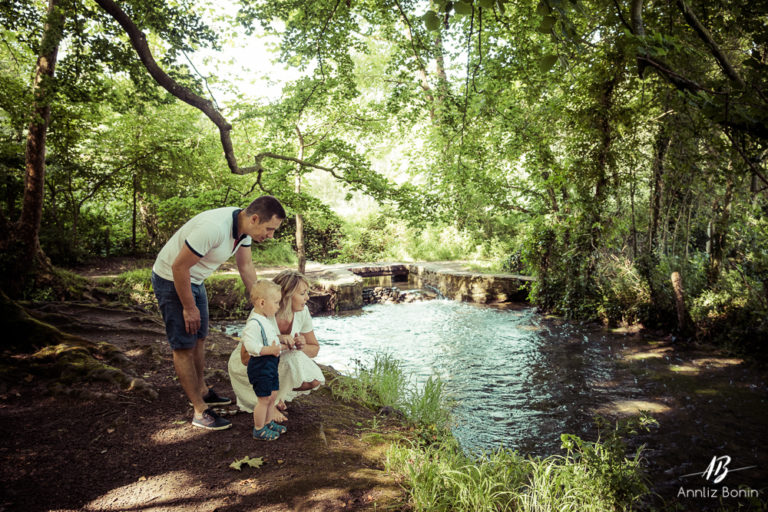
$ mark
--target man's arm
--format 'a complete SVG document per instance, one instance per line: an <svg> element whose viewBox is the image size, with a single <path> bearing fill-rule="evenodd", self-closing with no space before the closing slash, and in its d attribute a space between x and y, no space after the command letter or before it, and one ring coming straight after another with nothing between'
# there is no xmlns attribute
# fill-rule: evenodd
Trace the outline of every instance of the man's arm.
<svg viewBox="0 0 768 512"><path fill-rule="evenodd" d="M174 261L172 265L172 269L174 285L183 307L183 314L185 322L186 332L191 335L199 330L201 323L200 313L195 303L191 288L190 268L196 264L201 258L184 245Z"/></svg>
<svg viewBox="0 0 768 512"><path fill-rule="evenodd" d="M251 250L251 246L245 247L240 246L235 255L236 262L240 276L245 286L246 292L246 296L250 296L250 291L252 284L257 280L257 275L253 263Z"/></svg>

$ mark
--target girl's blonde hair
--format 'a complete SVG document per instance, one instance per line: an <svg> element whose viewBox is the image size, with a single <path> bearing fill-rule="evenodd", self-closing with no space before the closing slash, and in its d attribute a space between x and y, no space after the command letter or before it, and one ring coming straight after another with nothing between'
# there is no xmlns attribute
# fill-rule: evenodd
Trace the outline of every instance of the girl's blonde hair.
<svg viewBox="0 0 768 512"><path fill-rule="evenodd" d="M280 308L275 316L284 319L291 319L293 315L291 304L292 297L299 286L302 283L309 287L309 283L306 277L302 274L294 270L283 270L273 278L273 281L281 287L281 293Z"/></svg>

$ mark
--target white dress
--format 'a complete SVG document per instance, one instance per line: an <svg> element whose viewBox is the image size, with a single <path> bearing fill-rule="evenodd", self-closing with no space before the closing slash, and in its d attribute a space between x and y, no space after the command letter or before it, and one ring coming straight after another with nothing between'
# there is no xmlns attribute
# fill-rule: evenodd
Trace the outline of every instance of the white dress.
<svg viewBox="0 0 768 512"><path fill-rule="evenodd" d="M318 380L321 384L325 384L325 379L318 365L302 351L295 350L281 353L278 369L280 388L278 392L277 400L290 401L297 396L303 394L307 394L312 390L300 391L293 391L293 388L299 387L303 382ZM241 341L232 353L228 363L228 370L232 386L237 399L237 404L241 410L252 412L257 399L247 376L247 366L242 364L240 356ZM297 333L307 333L313 331L311 316L306 305L303 310L294 314L290 335L293 336Z"/></svg>

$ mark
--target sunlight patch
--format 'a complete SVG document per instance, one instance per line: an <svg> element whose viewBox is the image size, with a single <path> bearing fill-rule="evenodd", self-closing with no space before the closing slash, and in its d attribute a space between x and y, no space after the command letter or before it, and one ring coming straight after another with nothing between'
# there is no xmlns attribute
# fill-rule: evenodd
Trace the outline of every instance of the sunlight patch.
<svg viewBox="0 0 768 512"><path fill-rule="evenodd" d="M200 493L200 478L189 474L185 471L173 471L160 474L142 476L133 482L111 490L87 504L83 509L91 511L134 510L167 510L171 508L198 505L196 496ZM206 498L206 507L213 509L224 504L222 497ZM211 492L206 489L206 493Z"/></svg>
<svg viewBox="0 0 768 512"><path fill-rule="evenodd" d="M735 366L739 365L743 363L743 359L733 358L719 358L710 357L706 358L701 358L693 360L692 364L698 367L711 368L726 368L731 366Z"/></svg>
<svg viewBox="0 0 768 512"><path fill-rule="evenodd" d="M661 359L667 357L669 352L673 351L671 347L666 346L664 347L654 348L646 351L642 351L628 354L624 355L623 359L630 361L635 361L651 359Z"/></svg>
<svg viewBox="0 0 768 512"><path fill-rule="evenodd" d="M701 370L696 366L689 364L674 364L669 366L670 370L676 373L688 374L693 375L698 374Z"/></svg>
<svg viewBox="0 0 768 512"><path fill-rule="evenodd" d="M149 437L154 444L158 446L176 444L182 442L187 442L207 434L206 430L198 428L192 428L190 419L185 420L176 420L168 423L166 427L155 431Z"/></svg>
<svg viewBox="0 0 768 512"><path fill-rule="evenodd" d="M641 400L623 400L611 402L611 404L600 407L595 412L599 414L608 415L619 415L623 416L630 415L636 415L642 412L647 412L651 414L657 414L669 412L671 408L661 403Z"/></svg>

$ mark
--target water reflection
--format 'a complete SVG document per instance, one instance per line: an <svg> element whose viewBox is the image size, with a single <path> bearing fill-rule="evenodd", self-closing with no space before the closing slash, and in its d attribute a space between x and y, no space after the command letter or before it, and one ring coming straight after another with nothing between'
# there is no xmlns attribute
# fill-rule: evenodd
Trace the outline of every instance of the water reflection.
<svg viewBox="0 0 768 512"><path fill-rule="evenodd" d="M492 449L501 445L534 454L551 454L559 451L559 433L566 432L583 434L592 427L591 409L605 401L612 389L597 385L612 378L612 346L616 342L596 333L554 320L546 320L529 308L504 310L459 302L439 300L406 304L366 306L363 310L341 315L314 318L315 332L323 347L316 360L342 371L351 371L355 360L370 362L376 352L388 351L403 362L406 372L413 375L417 385L423 384L430 375L437 374L445 381L447 389L456 401L454 433L466 450L475 451Z"/></svg>

